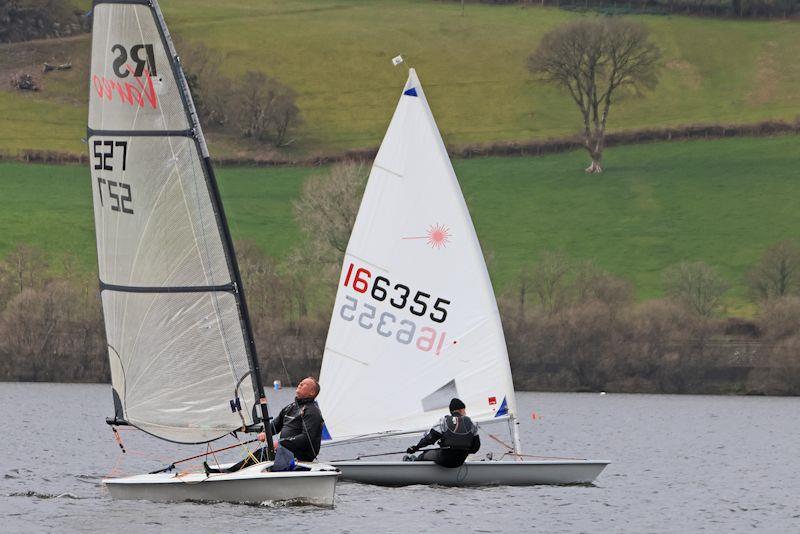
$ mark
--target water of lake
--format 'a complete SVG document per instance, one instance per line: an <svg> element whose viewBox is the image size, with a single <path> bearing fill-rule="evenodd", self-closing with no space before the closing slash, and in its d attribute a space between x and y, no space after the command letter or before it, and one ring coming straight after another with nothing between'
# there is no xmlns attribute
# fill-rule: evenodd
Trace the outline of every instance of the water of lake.
<svg viewBox="0 0 800 534"><path fill-rule="evenodd" d="M485 532L654 532L800 532L800 398L789 398L519 393L518 399L523 417L521 432L526 452L543 455L582 457L612 461L593 487L498 487L473 489L420 487L385 488L340 482L334 509L301 506L256 506L225 504L162 504L132 501L112 501L99 480L113 469L121 454L103 417L112 413L110 386L100 385L32 384L0 383L0 421L4 422L0 444L0 514L3 532L74 531L152 531L409 532L444 531L450 533ZM132 431L121 433L130 452L119 466L127 475L151 470L198 451L198 447L176 447ZM380 444L351 445L324 450L323 456L335 460L383 450L398 450L416 442L415 438ZM282 391L270 397L273 411L290 400L292 391ZM507 440L504 424L482 429ZM485 451L500 449L492 440L484 437Z"/></svg>

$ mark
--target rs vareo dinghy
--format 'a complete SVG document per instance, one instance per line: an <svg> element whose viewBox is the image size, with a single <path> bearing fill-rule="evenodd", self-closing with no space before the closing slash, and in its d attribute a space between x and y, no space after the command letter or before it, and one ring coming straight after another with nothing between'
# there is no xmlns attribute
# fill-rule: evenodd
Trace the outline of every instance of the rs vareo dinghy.
<svg viewBox="0 0 800 534"><path fill-rule="evenodd" d="M297 463L311 471L291 471L269 472L272 462L263 462L232 473L207 474L199 472L180 474L165 473L147 474L103 480L112 496L118 499L142 499L163 502L188 501L219 501L253 503L273 501L285 501L332 507L338 473L330 466L317 463Z"/></svg>
<svg viewBox="0 0 800 534"><path fill-rule="evenodd" d="M444 468L430 462L331 461L342 473L342 479L382 485L433 484L474 486L478 485L591 484L609 462L574 459L523 460L518 430L517 409L511 371L497 305L482 252L457 179L416 72L412 69L373 165L346 253L324 354L320 379L325 385L318 399L326 419L324 438L333 443L421 432L430 428L447 412L450 399L457 396L466 404L469 417L483 426L493 422L508 422L514 443L510 461L468 461L460 468Z"/></svg>
<svg viewBox="0 0 800 534"><path fill-rule="evenodd" d="M156 0L94 1L88 138L101 294L111 369L115 415L110 425L131 425L161 440L190 444L207 443L237 431L259 432L269 416L240 275L205 142L188 86ZM161 473L103 480L113 497L171 501L184 499L243 502L286 500L333 505L337 469L313 463L308 471L271 472L271 462L262 462L232 474ZM268 459L275 458L270 439Z"/></svg>

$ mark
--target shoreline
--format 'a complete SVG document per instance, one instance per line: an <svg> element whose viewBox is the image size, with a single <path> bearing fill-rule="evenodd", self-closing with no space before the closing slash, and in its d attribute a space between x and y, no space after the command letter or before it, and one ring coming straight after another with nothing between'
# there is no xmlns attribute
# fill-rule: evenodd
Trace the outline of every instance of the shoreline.
<svg viewBox="0 0 800 534"><path fill-rule="evenodd" d="M800 392L792 393L773 391L736 391L734 386L730 391L722 388L714 390L700 388L696 390L679 392L631 389L632 390L612 388L597 391L582 389L552 389L544 387L538 388L522 388L515 386L516 393L552 394L569 393L591 395L648 395L671 396L701 396L724 397L754 397L763 398L767 397L782 398L800 398ZM106 381L62 381L44 380L40 381L0 379L0 384L43 384L66 385L86 385L111 386L110 379ZM290 384L284 384L282 390L289 390L294 386ZM269 392L274 392L273 388L268 388ZM780 369L774 369L775 372L780 372Z"/></svg>

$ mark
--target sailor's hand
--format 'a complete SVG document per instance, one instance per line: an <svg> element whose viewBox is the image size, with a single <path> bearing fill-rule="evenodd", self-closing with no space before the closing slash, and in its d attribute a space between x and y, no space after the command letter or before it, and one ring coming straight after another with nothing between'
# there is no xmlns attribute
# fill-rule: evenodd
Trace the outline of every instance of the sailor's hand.
<svg viewBox="0 0 800 534"><path fill-rule="evenodd" d="M412 454L418 451L418 448L415 446L411 446L405 451L409 454Z"/></svg>
<svg viewBox="0 0 800 534"><path fill-rule="evenodd" d="M257 438L259 441L264 442L266 441L266 433L264 432L262 432L258 434Z"/></svg>

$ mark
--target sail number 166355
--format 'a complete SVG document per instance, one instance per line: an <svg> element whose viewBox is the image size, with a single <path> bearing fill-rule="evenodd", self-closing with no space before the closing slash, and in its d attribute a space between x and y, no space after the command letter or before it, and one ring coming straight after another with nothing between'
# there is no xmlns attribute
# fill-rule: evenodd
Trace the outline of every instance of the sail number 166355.
<svg viewBox="0 0 800 534"><path fill-rule="evenodd" d="M432 351L437 355L441 354L447 336L446 332L437 330L428 326L424 326L418 329L416 323L407 319L402 319L398 321L398 317L387 311L381 312L374 306L366 302L359 303L358 299L347 294L339 311L340 317L346 321L351 322L355 321L360 327L366 330L374 330L378 335L389 339L393 338L400 344L411 345L413 341L417 349L424 352Z"/></svg>
<svg viewBox="0 0 800 534"><path fill-rule="evenodd" d="M431 304L431 294L420 290L411 296L412 291L407 285L400 283L393 284L389 279L383 276L376 276L373 281L371 272L367 269L350 263L343 283L344 287L350 287L357 292L365 294L369 291L372 298L383 303L388 297L390 306L400 310L408 306L408 310L411 314L421 317L427 315L433 322L442 323L446 320L448 312L447 307L452 301L439 297Z"/></svg>

